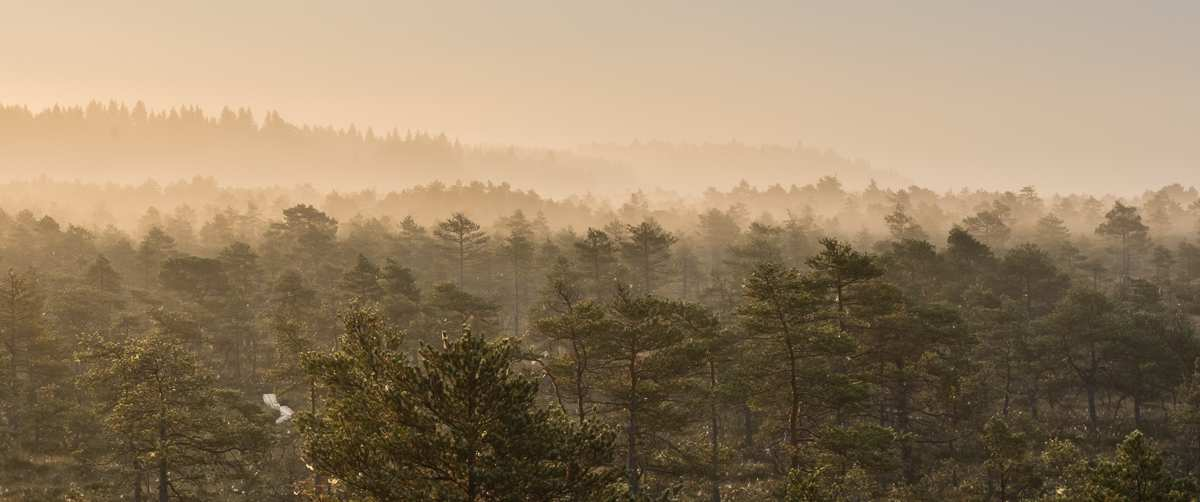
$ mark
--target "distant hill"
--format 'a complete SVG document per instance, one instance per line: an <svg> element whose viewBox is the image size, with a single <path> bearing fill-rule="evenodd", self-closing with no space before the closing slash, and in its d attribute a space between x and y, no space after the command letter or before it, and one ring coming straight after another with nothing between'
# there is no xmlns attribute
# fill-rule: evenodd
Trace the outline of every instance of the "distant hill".
<svg viewBox="0 0 1200 502"><path fill-rule="evenodd" d="M737 142L723 143L681 144L655 141L624 144L593 144L580 147L574 150L588 157L595 157L630 167L635 174L638 186L656 186L667 188L682 185L697 191L710 187L729 187L745 181L758 186L776 185L809 184L825 176L835 176L849 187L866 187L873 179L881 186L907 186L911 181L895 173L874 169L866 161L847 158L831 150L811 147L800 144L792 146L742 144Z"/></svg>
<svg viewBox="0 0 1200 502"><path fill-rule="evenodd" d="M93 102L81 107L56 107L36 112L22 106L0 105L0 178L27 179L43 175L59 179L136 183L150 177L165 180L214 175L227 183L253 185L308 183L327 188L354 189L366 187L393 189L435 181L475 180L505 182L560 196L576 193L618 194L645 187L697 193L710 186L726 187L743 179L758 184L808 183L826 175L836 175L849 186L863 186L872 178L884 186L905 183L901 177L872 169L867 163L815 148L726 144L680 145L657 142L622 145L590 145L564 150L541 148L464 145L441 134L291 124L274 110L257 119L249 109L224 109L213 115L193 106L150 111L141 102L134 104Z"/></svg>

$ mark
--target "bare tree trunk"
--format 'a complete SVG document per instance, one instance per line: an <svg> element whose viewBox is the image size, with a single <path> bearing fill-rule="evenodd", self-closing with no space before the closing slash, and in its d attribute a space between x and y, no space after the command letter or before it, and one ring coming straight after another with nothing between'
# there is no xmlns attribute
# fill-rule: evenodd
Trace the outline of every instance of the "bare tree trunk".
<svg viewBox="0 0 1200 502"><path fill-rule="evenodd" d="M459 242L459 270L458 285L460 289L465 289L464 279L465 277L465 243L462 237L460 235Z"/></svg>
<svg viewBox="0 0 1200 502"><path fill-rule="evenodd" d="M582 353L578 339L572 339L572 347L575 363L574 362L576 401L577 413L578 419L581 425L586 419L585 386L583 381L586 368L586 362L582 359L585 357Z"/></svg>
<svg viewBox="0 0 1200 502"><path fill-rule="evenodd" d="M722 498L720 487L721 475L719 433L720 435L720 426L718 414L717 389L717 379L716 364L710 358L709 365L710 407L710 491L710 502L721 502Z"/></svg>
<svg viewBox="0 0 1200 502"><path fill-rule="evenodd" d="M789 456L789 468L796 468L800 465L799 444L799 425L800 390L798 380L798 371L795 352L790 336L786 341L789 363L790 403L788 426L788 444L790 449Z"/></svg>
<svg viewBox="0 0 1200 502"><path fill-rule="evenodd" d="M1098 416L1096 400L1096 391L1095 384L1089 380L1086 384L1089 424L1089 432L1094 433L1098 432Z"/></svg>
<svg viewBox="0 0 1200 502"><path fill-rule="evenodd" d="M520 280L519 273L520 269L518 259L516 255L516 251L514 248L513 253L513 290L514 294L513 303L513 337L520 337Z"/></svg>
<svg viewBox="0 0 1200 502"><path fill-rule="evenodd" d="M916 469L914 463L912 443L908 435L910 428L911 401L909 385L905 376L905 363L903 359L899 359L895 362L900 378L896 405L897 421L897 429L905 439L901 445L901 457L903 473L906 480L911 484L916 478Z"/></svg>
<svg viewBox="0 0 1200 502"><path fill-rule="evenodd" d="M630 351L629 371L630 385L630 395L627 428L627 446L626 463L627 475L631 497L636 500L640 494L640 470L638 458L638 444L637 440L638 430L637 414L639 397L637 393L638 383L638 378L636 370L636 349Z"/></svg>
<svg viewBox="0 0 1200 502"><path fill-rule="evenodd" d="M158 463L158 502L169 502L169 484L167 458L165 449L166 439L166 428L165 421L160 419L158 431L159 435L159 447L157 463Z"/></svg>
<svg viewBox="0 0 1200 502"><path fill-rule="evenodd" d="M135 472L135 476L133 490L133 502L143 502L144 498L143 491L143 483L144 483L142 467L140 461L135 459L133 464Z"/></svg>

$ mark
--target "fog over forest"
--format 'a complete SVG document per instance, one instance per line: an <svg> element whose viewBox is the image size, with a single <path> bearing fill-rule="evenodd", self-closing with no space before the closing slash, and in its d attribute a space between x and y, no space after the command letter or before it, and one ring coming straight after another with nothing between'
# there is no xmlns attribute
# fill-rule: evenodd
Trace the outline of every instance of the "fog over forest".
<svg viewBox="0 0 1200 502"><path fill-rule="evenodd" d="M474 1L0 2L0 97L0 502L948 502L1200 502L1200 151L1199 2L860 2L668 0L649 2Z"/></svg>
<svg viewBox="0 0 1200 502"><path fill-rule="evenodd" d="M464 181L503 182L557 197L586 194L609 198L641 189L663 189L694 197L710 187L731 186L743 180L757 184L804 184L823 176L837 176L845 182L865 186L871 179L888 186L904 184L904 177L871 168L865 161L848 159L831 150L801 145L677 144L654 141L623 144L592 143L565 149L524 146L466 145L441 133L320 126L291 123L274 110L257 117L250 109L205 110L191 106L154 110L141 103L92 102L84 106L57 106L39 111L16 105L0 105L0 161L9 167L1 178L27 180L35 176L102 183L139 184L151 178L166 182L198 176L213 177L225 184L244 187L306 184L325 190L399 190L419 183Z"/></svg>
<svg viewBox="0 0 1200 502"><path fill-rule="evenodd" d="M1044 194L1031 185L1009 190L932 191L827 152L806 148L666 144L594 145L571 151L467 147L440 135L297 126L270 112L258 123L249 111L147 110L142 104L93 103L84 108L2 108L3 164L18 167L0 189L0 329L2 354L0 500L860 500L1189 500L1200 491L1200 390L1200 190L1177 183L1136 195ZM669 182L684 173L697 188Z"/></svg>

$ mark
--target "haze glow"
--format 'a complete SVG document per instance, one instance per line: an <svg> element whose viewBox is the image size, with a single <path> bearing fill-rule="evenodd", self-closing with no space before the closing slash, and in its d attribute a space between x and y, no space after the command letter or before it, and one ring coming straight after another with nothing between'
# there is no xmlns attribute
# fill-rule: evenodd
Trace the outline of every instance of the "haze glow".
<svg viewBox="0 0 1200 502"><path fill-rule="evenodd" d="M1200 44L1200 4L1189 2L827 2L480 2L138 2L121 0L106 2L0 2L0 102L38 107L112 99L164 107L193 104L215 111L226 105L280 110L288 119L308 123L435 131L473 143L568 147L577 144L655 139L679 142L803 143L831 148L938 189L963 186L1010 189L1034 183L1046 191L1131 193L1172 182L1193 183L1200 145L1194 138L1200 127L1200 65L1194 51Z"/></svg>

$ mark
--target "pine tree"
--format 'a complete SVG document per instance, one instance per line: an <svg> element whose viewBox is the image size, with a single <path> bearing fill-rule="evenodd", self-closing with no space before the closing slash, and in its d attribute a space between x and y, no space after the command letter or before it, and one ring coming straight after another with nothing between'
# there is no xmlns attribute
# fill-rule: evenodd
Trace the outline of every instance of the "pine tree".
<svg viewBox="0 0 1200 502"><path fill-rule="evenodd" d="M1003 245L1011 235L1011 229L1007 221L1010 211L1010 207L996 200L990 208L979 211L973 216L968 217L963 220L963 225L967 231L976 236L989 247L995 249Z"/></svg>
<svg viewBox="0 0 1200 502"><path fill-rule="evenodd" d="M512 324L514 337L520 336L521 320L521 313L524 308L523 286L527 281L527 277L534 258L534 245L532 241L533 235L532 227L522 212L518 210L503 223L508 228L509 234L502 239L501 252L509 262L512 281Z"/></svg>
<svg viewBox="0 0 1200 502"><path fill-rule="evenodd" d="M369 302L377 302L381 300L383 292L380 282L381 270L363 254L358 254L356 264L353 268L344 273L339 287L352 299L358 299Z"/></svg>
<svg viewBox="0 0 1200 502"><path fill-rule="evenodd" d="M963 294L972 288L978 285L991 276L996 266L996 259L991 249L986 245L978 240L969 232L955 225L950 231L947 238L947 245L942 254L947 267L948 280L946 286L945 297L951 301L961 301Z"/></svg>
<svg viewBox="0 0 1200 502"><path fill-rule="evenodd" d="M748 370L758 377L768 389L783 394L781 400L786 405L783 414L786 466L790 469L800 467L802 443L810 439L806 434L815 424L801 423L806 418L819 419L835 407L845 389L829 365L829 358L845 357L853 353L856 344L836 328L836 320L820 314L826 306L824 299L816 295L797 270L777 264L766 263L758 266L745 283L746 301L738 312L749 340L759 342L760 352ZM821 403L809 396L825 396Z"/></svg>
<svg viewBox="0 0 1200 502"><path fill-rule="evenodd" d="M537 384L511 369L515 348L510 341L488 342L468 331L452 340L444 336L442 348L423 347L415 361L400 350L402 334L385 326L376 312L359 308L344 315L345 332L335 354L305 356L309 373L333 392L321 415L304 414L300 418L306 458L318 472L328 475L351 496L380 501L433 499L472 502L519 500L599 500L613 489L614 474L607 466L611 453L612 436L591 423L575 424L536 407Z"/></svg>
<svg viewBox="0 0 1200 502"><path fill-rule="evenodd" d="M225 333L229 346L230 356L234 359L235 375L242 384L258 380L262 363L269 358L265 356L267 343L263 343L260 325L258 318L264 307L263 286L263 275L259 262L259 257L250 246L242 242L234 242L219 251L217 258L225 275L229 288L219 319L220 330ZM248 365L248 373L242 374L243 361Z"/></svg>
<svg viewBox="0 0 1200 502"><path fill-rule="evenodd" d="M696 303L676 302L671 307L671 320L681 327L689 339L690 353L686 357L697 358L702 366L692 378L696 387L687 398L704 409L704 420L698 420L706 436L706 443L703 453L696 455L704 460L697 460L700 477L706 482L710 502L720 502L728 468L723 463L727 456L723 439L725 408L736 401L730 393L737 387L729 379L730 369L736 361L740 339L724 328L717 316L706 308Z"/></svg>
<svg viewBox="0 0 1200 502"><path fill-rule="evenodd" d="M672 303L661 298L647 295L638 295L625 288L620 288L609 313L613 324L608 334L599 338L596 350L598 365L603 371L598 381L597 390L610 404L607 411L624 423L623 452L626 480L634 500L652 493L644 484L647 473L665 468L666 447L661 438L684 428L691 411L678 405L675 398L682 390L685 378L695 370L699 362L685 357L687 334L671 320Z"/></svg>
<svg viewBox="0 0 1200 502"><path fill-rule="evenodd" d="M579 261L591 286L591 292L594 297L598 297L605 288L606 284L612 281L612 268L616 261L617 245L606 232L592 228L588 228L586 236L574 244Z"/></svg>
<svg viewBox="0 0 1200 502"><path fill-rule="evenodd" d="M1000 262L996 281L997 291L1022 304L1026 317L1030 321L1047 313L1062 298L1069 286L1069 278L1062 274L1054 264L1050 256L1035 244L1022 244L1009 250Z"/></svg>
<svg viewBox="0 0 1200 502"><path fill-rule="evenodd" d="M151 228L141 242L138 249L138 257L144 276L144 286L148 288L153 286L163 262L176 255L176 244L174 239L156 226Z"/></svg>
<svg viewBox="0 0 1200 502"><path fill-rule="evenodd" d="M821 251L807 262L813 273L813 284L818 287L814 291L822 291L821 296L835 307L835 314L839 328L845 330L849 327L850 311L851 307L862 302L863 292L870 282L882 276L884 271L879 267L875 257L855 250L849 245L835 239L823 239L819 242L822 247Z"/></svg>
<svg viewBox="0 0 1200 502"><path fill-rule="evenodd" d="M621 242L621 254L627 265L635 275L638 288L642 294L652 294L661 286L663 277L667 272L666 267L670 259L670 247L677 242L677 237L666 231L654 219L649 219L636 226L627 226L629 240Z"/></svg>
<svg viewBox="0 0 1200 502"><path fill-rule="evenodd" d="M398 261L413 270L425 272L427 275L422 276L423 280L442 279L441 263L436 258L436 251L427 229L416 222L411 215L405 217L400 223L400 229L398 237Z"/></svg>
<svg viewBox="0 0 1200 502"><path fill-rule="evenodd" d="M1096 234L1113 237L1119 239L1120 249L1122 281L1126 281L1130 277L1131 269L1131 249L1135 241L1140 238L1144 238L1149 229L1143 222L1136 208L1131 206L1126 206L1119 201L1114 203L1114 207L1105 215L1105 220L1095 230Z"/></svg>
<svg viewBox="0 0 1200 502"><path fill-rule="evenodd" d="M399 324L411 321L419 313L421 298L421 291L417 284L413 271L407 267L402 266L392 258L388 258L381 273L380 279L383 296L384 309L392 321Z"/></svg>
<svg viewBox="0 0 1200 502"><path fill-rule="evenodd" d="M161 330L115 343L96 338L85 342L80 358L88 367L85 379L99 398L97 412L101 414L107 441L105 451L99 453L107 464L119 466L110 495L129 494L134 501L146 500L150 491L162 502L175 498L213 498L239 492L250 480L240 476L253 471L266 442L266 426L272 422L261 407L248 405L240 395L217 389L213 375L206 371L173 335Z"/></svg>
<svg viewBox="0 0 1200 502"><path fill-rule="evenodd" d="M3 345L5 358L0 365L8 370L4 376L6 393L11 399L6 415L9 435L20 435L26 425L22 420L31 402L35 376L33 370L38 361L35 361L36 345L42 334L41 311L44 299L40 291L36 274L31 270L24 274L10 269L0 287L0 341Z"/></svg>
<svg viewBox="0 0 1200 502"><path fill-rule="evenodd" d="M735 243L741 232L741 226L737 220L744 216L745 208L741 206L734 206L723 212L715 208L710 209L699 216L699 230L704 244L708 249L708 256L709 272L711 273L724 264L726 260L726 252Z"/></svg>
<svg viewBox="0 0 1200 502"><path fill-rule="evenodd" d="M1115 500L1169 502L1194 500L1196 485L1194 480L1177 479L1168 469L1161 453L1148 437L1136 430L1126 436L1112 456L1097 463L1091 470L1087 485L1080 491L1089 500Z"/></svg>
<svg viewBox="0 0 1200 502"><path fill-rule="evenodd" d="M465 276L468 263L476 259L485 247L489 239L487 235L480 230L480 226L460 212L454 214L448 219L438 223L437 227L434 231L434 235L440 239L451 254L457 266L457 285L460 289L465 287Z"/></svg>
<svg viewBox="0 0 1200 502"><path fill-rule="evenodd" d="M1040 218L1037 222L1034 231L1034 243L1046 250L1059 250L1063 246L1069 243L1070 233L1063 220L1056 215L1052 213Z"/></svg>
<svg viewBox="0 0 1200 502"><path fill-rule="evenodd" d="M743 278L751 272L758 263L784 263L784 258L782 242L783 228L754 221L737 242L728 249L727 268L735 278Z"/></svg>
<svg viewBox="0 0 1200 502"><path fill-rule="evenodd" d="M470 324L475 328L494 327L497 322L497 315L500 307L489 300L462 290L452 283L443 283L435 286L429 304L441 320L441 325L445 328Z"/></svg>
<svg viewBox="0 0 1200 502"><path fill-rule="evenodd" d="M1088 431L1094 434L1099 431L1099 394L1104 383L1103 377L1111 366L1112 362L1109 358L1116 340L1121 321L1116 312L1116 306L1102 293L1092 290L1077 289L1070 292L1064 300L1046 320L1046 328L1055 340L1053 349L1077 379L1085 392L1087 409Z"/></svg>
<svg viewBox="0 0 1200 502"><path fill-rule="evenodd" d="M98 290L113 293L121 291L121 277L112 267L110 262L104 255L97 255L95 261L90 265L85 273L87 283Z"/></svg>
<svg viewBox="0 0 1200 502"><path fill-rule="evenodd" d="M885 217L885 221L892 239L898 241L908 240L923 241L928 240L928 236L916 220L907 214L906 208L898 202L893 212Z"/></svg>
<svg viewBox="0 0 1200 502"><path fill-rule="evenodd" d="M338 221L310 205L301 204L283 210L284 220L271 223L265 235L264 252L270 262L301 271L307 279L317 281L316 284L334 285L337 277L333 264L337 245Z"/></svg>
<svg viewBox="0 0 1200 502"><path fill-rule="evenodd" d="M532 330L543 347L541 362L550 379L554 395L561 409L573 415L581 422L587 421L599 397L593 394L600 369L598 349L603 339L614 327L602 305L586 299L578 288L577 277L567 260L561 259L548 276L543 295L544 316L534 322Z"/></svg>

